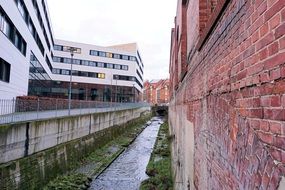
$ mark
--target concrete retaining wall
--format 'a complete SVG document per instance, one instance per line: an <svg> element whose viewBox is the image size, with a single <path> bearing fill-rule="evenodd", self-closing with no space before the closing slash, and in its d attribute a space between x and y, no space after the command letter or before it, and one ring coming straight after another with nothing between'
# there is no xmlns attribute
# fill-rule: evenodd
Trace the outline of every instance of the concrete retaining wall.
<svg viewBox="0 0 285 190"><path fill-rule="evenodd" d="M133 121L149 110L149 108L135 109L86 115L74 117L68 117L52 120L38 121L4 126L0 126L0 189L37 189L44 184L50 179L54 178L59 173L63 173L74 165L77 161L100 145L104 144L122 132L127 127L126 123Z"/></svg>

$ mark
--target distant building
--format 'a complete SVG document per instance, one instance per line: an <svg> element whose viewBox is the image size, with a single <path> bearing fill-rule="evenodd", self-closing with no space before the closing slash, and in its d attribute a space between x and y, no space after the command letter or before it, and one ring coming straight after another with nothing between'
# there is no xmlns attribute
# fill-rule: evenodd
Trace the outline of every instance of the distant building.
<svg viewBox="0 0 285 190"><path fill-rule="evenodd" d="M0 3L0 89L1 99L11 99L18 96L27 95L46 96L60 98L67 98L70 78L72 72L72 99L108 101L127 102L142 101L143 75L144 66L136 43L125 44L107 47L97 46L59 40L54 39L49 15L46 0L34 0L30 1L18 0L11 0L7 1L1 0ZM70 47L75 48L74 59L71 59ZM71 73L71 61L73 66Z"/></svg>
<svg viewBox="0 0 285 190"><path fill-rule="evenodd" d="M165 104L169 102L169 79L162 79L158 80L144 81L143 99L144 101L154 105L157 104Z"/></svg>

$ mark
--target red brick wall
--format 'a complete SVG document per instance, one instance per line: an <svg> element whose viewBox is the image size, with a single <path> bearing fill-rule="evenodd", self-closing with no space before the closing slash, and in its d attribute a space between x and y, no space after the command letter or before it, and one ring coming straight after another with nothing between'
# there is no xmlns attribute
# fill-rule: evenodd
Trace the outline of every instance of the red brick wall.
<svg viewBox="0 0 285 190"><path fill-rule="evenodd" d="M281 178L285 173L285 61L285 0L237 0L225 1L227 5L199 51L197 45L202 36L196 25L203 19L198 9L204 6L195 0L189 0L187 11L187 43L188 67L187 74L177 90L171 85L173 95L169 112L171 129L174 138L179 138L179 131L189 126L185 125L173 126L173 120L184 119L178 113L180 109L187 109L187 119L194 127L195 144L194 159L194 174L192 179L195 189L277 189ZM175 168L175 176L181 175L184 161L183 155L178 154L185 140L181 139L176 139L177 146L173 146L178 156ZM177 62L171 61L171 68L175 68L176 64L183 65L183 61ZM184 183L184 187L188 187L186 180L175 182ZM174 71L170 69L170 77L172 80ZM172 50L171 59L176 56Z"/></svg>

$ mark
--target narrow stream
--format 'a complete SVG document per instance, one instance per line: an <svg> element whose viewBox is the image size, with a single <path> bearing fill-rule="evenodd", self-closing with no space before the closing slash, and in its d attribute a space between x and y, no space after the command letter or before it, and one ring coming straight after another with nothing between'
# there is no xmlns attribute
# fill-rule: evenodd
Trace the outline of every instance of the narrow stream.
<svg viewBox="0 0 285 190"><path fill-rule="evenodd" d="M90 189L93 190L135 190L139 189L140 183L149 177L145 173L146 167L150 158L151 153L155 143L159 128L162 122L162 118L154 117L151 121L150 125L144 129L144 130L128 148L128 149L119 156L102 174L92 181Z"/></svg>

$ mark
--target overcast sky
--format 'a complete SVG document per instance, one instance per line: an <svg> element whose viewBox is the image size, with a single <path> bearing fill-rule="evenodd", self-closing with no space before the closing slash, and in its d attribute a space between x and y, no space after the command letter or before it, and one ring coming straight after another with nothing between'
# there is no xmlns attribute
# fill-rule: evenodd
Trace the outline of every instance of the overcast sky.
<svg viewBox="0 0 285 190"><path fill-rule="evenodd" d="M177 0L47 0L51 17L52 25L55 37L60 39L86 43L102 46L106 46L126 43L137 42L145 65L144 74L144 79L156 79L168 77L169 54L170 44L170 35L171 29L174 25L174 18L176 11L176 6Z"/></svg>

